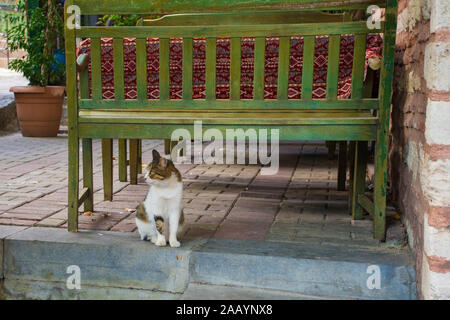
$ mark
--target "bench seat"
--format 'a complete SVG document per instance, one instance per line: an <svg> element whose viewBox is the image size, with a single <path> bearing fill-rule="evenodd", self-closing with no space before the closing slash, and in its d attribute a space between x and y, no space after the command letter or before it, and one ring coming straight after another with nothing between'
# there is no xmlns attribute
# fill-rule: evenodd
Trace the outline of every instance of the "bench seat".
<svg viewBox="0 0 450 320"><path fill-rule="evenodd" d="M81 110L79 116L79 122L93 123L120 123L153 124L157 123L172 124L181 124L190 125L196 120L200 120L206 124L228 124L237 125L256 124L265 125L336 124L376 124L376 117L373 116L370 111L343 111L335 110L321 111L313 110L291 111L278 111L270 110L258 112L254 110L246 111L215 112L210 110L198 110L194 113L191 111L110 111Z"/></svg>
<svg viewBox="0 0 450 320"><path fill-rule="evenodd" d="M122 138L170 138L171 132L177 128L184 128L193 132L194 121L201 120L203 128L210 126L223 131L230 128L254 129L258 130L263 128L280 130L280 139L295 140L322 140L326 139L341 140L375 140L377 119L367 110L354 111L342 110L329 110L325 112L317 110L285 111L276 110L258 111L224 111L220 112L208 110L204 110L200 112L184 111L159 111L101 110L80 110L79 115L80 136L91 138L107 138L111 137ZM108 126L99 126L99 124L108 124ZM145 126L151 123L155 126Z"/></svg>

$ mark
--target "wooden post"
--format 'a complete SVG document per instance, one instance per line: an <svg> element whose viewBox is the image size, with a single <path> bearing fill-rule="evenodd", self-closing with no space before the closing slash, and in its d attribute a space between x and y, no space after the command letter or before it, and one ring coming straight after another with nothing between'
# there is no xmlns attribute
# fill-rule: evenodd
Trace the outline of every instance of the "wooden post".
<svg viewBox="0 0 450 320"><path fill-rule="evenodd" d="M348 157L349 177L349 188L348 203L349 213L351 216L352 212L352 201L354 174L355 153L356 146L356 142L354 141L350 141L349 144Z"/></svg>
<svg viewBox="0 0 450 320"><path fill-rule="evenodd" d="M336 141L326 141L326 145L328 149L328 159L334 159L335 155L336 143Z"/></svg>
<svg viewBox="0 0 450 320"><path fill-rule="evenodd" d="M76 49L75 36L75 29L68 29L68 14L65 14L65 40L66 62L66 88L68 108L68 231L74 232L78 232L78 205L79 183L79 146L78 123L78 101L76 65L76 58L75 53ZM71 1L66 2L67 7Z"/></svg>
<svg viewBox="0 0 450 320"><path fill-rule="evenodd" d="M388 141L389 143L389 123L391 100L394 63L395 43L397 20L397 0L387 0L387 5L385 15L385 29L383 43L383 59L380 77L380 91L379 89L380 104L378 115L379 122L377 130L377 137L375 151L374 205L374 235L376 239L385 240L386 223L385 219L386 201L387 173Z"/></svg>
<svg viewBox="0 0 450 320"><path fill-rule="evenodd" d="M103 178L104 200L112 201L113 197L113 166L112 161L113 139L102 139L102 158Z"/></svg>
<svg viewBox="0 0 450 320"><path fill-rule="evenodd" d="M347 143L346 141L342 141L340 142L339 143L339 153L338 164L339 162L338 171L338 190L341 191L345 191L346 187L347 165Z"/></svg>
<svg viewBox="0 0 450 320"><path fill-rule="evenodd" d="M84 138L82 140L82 147L83 169L83 187L88 189L88 195L84 202L84 211L94 211L94 205L93 207L94 202L93 195L93 169L92 146L92 139Z"/></svg>
<svg viewBox="0 0 450 320"><path fill-rule="evenodd" d="M365 183L367 163L367 141L358 141L356 145L355 155L354 170L353 182L352 199L351 201L352 205L352 219L357 220L363 219L363 210L358 203L358 197L361 193L363 195L365 191Z"/></svg>
<svg viewBox="0 0 450 320"><path fill-rule="evenodd" d="M124 182L128 181L127 180L127 140L125 139L118 139L118 156L119 176L119 181Z"/></svg>
<svg viewBox="0 0 450 320"><path fill-rule="evenodd" d="M138 148L137 165L137 170L138 174L142 174L142 139L139 139L138 142Z"/></svg>
<svg viewBox="0 0 450 320"><path fill-rule="evenodd" d="M171 152L170 143L171 140L169 139L164 139L164 152L166 155L170 155Z"/></svg>
<svg viewBox="0 0 450 320"><path fill-rule="evenodd" d="M130 144L129 142L130 148L130 184L135 185L137 184L137 178L138 172L137 168L138 162L138 139L130 139Z"/></svg>

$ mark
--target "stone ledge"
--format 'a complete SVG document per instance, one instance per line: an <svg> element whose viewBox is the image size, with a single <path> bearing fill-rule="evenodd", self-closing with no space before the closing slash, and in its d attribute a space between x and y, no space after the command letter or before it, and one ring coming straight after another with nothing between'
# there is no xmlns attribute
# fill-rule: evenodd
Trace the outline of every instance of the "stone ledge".
<svg viewBox="0 0 450 320"><path fill-rule="evenodd" d="M15 233L23 230L27 228L26 227L16 226L8 226L0 225L0 282L4 277L3 268L4 246L3 239Z"/></svg>
<svg viewBox="0 0 450 320"><path fill-rule="evenodd" d="M184 241L181 248L158 248L148 242L139 241L137 233L103 232L96 231L72 233L56 228L31 227L6 231L9 227L3 227L4 278L0 291L7 298L53 299L72 298L90 299L95 298L178 299L191 284L220 285L280 291L299 295L359 299L416 299L415 275L410 252L406 250L380 248L367 250L329 245L292 244L272 242L213 239L196 239ZM381 273L381 290L369 290L366 285L368 265L379 265ZM68 290L65 284L70 274L66 273L68 265L78 265L81 270L81 290Z"/></svg>

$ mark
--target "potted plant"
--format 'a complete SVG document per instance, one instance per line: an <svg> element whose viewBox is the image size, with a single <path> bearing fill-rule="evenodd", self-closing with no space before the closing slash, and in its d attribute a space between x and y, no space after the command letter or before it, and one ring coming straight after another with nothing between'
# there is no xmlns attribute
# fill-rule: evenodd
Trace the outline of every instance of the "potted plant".
<svg viewBox="0 0 450 320"><path fill-rule="evenodd" d="M19 123L23 136L46 137L57 135L61 118L65 87L63 86L65 79L65 71L63 59L61 59L62 52L60 48L64 48L64 37L63 6L60 0L41 0L37 8L27 8L27 0L19 0L16 6L17 12L27 13L22 15L10 15L8 18L13 26L8 33L8 46L11 51L22 49L26 51L27 55L10 63L10 68L23 74L29 81L29 85L10 88L10 92L14 92Z"/></svg>

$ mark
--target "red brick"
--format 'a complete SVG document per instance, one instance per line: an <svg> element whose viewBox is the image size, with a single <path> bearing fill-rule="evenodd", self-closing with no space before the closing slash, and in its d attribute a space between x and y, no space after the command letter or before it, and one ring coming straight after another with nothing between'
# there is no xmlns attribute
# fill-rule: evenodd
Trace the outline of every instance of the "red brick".
<svg viewBox="0 0 450 320"><path fill-rule="evenodd" d="M13 213L32 214L45 215L49 215L57 212L64 208L65 207L37 207L26 205L13 209L12 209L7 212Z"/></svg>
<svg viewBox="0 0 450 320"><path fill-rule="evenodd" d="M134 223L122 223L122 222L116 225L111 228L111 231L128 232L133 232L137 227L134 221L132 222Z"/></svg>
<svg viewBox="0 0 450 320"><path fill-rule="evenodd" d="M434 145L425 144L424 146L424 150L429 156L431 161L443 160L447 160L450 159L450 146L448 145L440 145L432 144Z"/></svg>
<svg viewBox="0 0 450 320"><path fill-rule="evenodd" d="M450 207L444 207L430 206L428 212L428 224L433 227L437 229L448 228L450 227Z"/></svg>
<svg viewBox="0 0 450 320"><path fill-rule="evenodd" d="M12 225L27 226L31 226L37 223L39 221L37 220L27 220L23 219L7 218L2 218L0 215L0 224L3 225Z"/></svg>
<svg viewBox="0 0 450 320"><path fill-rule="evenodd" d="M270 223L257 223L241 222L229 221L225 220L221 225L214 235L214 238L234 239L239 240L264 240L270 228Z"/></svg>
<svg viewBox="0 0 450 320"><path fill-rule="evenodd" d="M250 212L246 210L241 210L234 208L228 215L226 218L227 221L238 221L245 222L243 221L250 222L257 222L255 223L261 222L270 223L274 220L275 214L275 212L271 213L259 212Z"/></svg>
<svg viewBox="0 0 450 320"><path fill-rule="evenodd" d="M79 222L84 223L98 223L104 221L111 221L115 223L124 219L128 217L130 213L119 214L121 213L111 212L100 212L96 211L91 215L85 215L83 214L79 216Z"/></svg>
<svg viewBox="0 0 450 320"><path fill-rule="evenodd" d="M440 27L436 32L432 34L430 38L430 42L450 42L450 27Z"/></svg>
<svg viewBox="0 0 450 320"><path fill-rule="evenodd" d="M441 273L450 273L450 260L445 259L445 258L434 256L426 256L426 257L430 270L434 272Z"/></svg>
<svg viewBox="0 0 450 320"><path fill-rule="evenodd" d="M214 230L210 230L196 227L191 227L186 233L183 237L184 238L209 238L214 234Z"/></svg>
<svg viewBox="0 0 450 320"><path fill-rule="evenodd" d="M41 220L53 214L50 213L44 214L40 214L20 213L15 213L7 212L0 215L0 218L7 218L25 220Z"/></svg>
<svg viewBox="0 0 450 320"><path fill-rule="evenodd" d="M205 223L218 224L224 219L220 217L216 217L208 215L205 215L201 217L200 218L196 223Z"/></svg>

